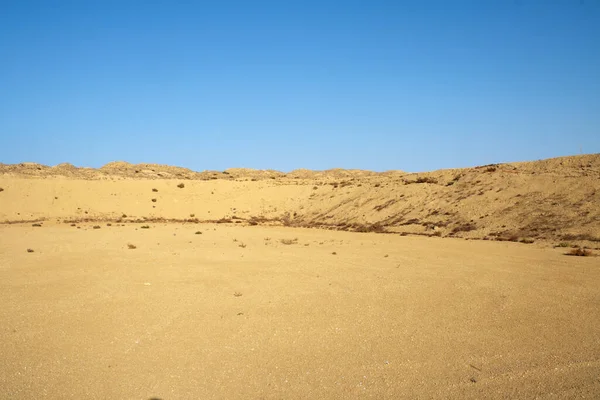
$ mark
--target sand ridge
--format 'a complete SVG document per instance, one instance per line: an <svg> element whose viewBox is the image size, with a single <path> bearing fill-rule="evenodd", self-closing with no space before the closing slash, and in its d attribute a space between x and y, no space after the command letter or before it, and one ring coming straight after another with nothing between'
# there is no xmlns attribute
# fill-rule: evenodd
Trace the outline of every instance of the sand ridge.
<svg viewBox="0 0 600 400"><path fill-rule="evenodd" d="M122 213L138 219L145 218L187 219L192 214L204 221L236 218L255 222L276 221L287 226L308 227L356 231L370 231L490 240L534 241L552 244L567 242L594 247L600 246L600 155L595 154L521 163L490 165L471 168L408 174L400 171L375 172L348 170L313 171L300 170L285 174L275 171L233 169L221 172L195 172L184 168L147 164L111 163L97 170L63 165L49 167L28 163L0 166L0 186L5 189L0 196L0 223L36 219L50 220L79 219L116 220ZM183 182L185 189L176 187Z"/></svg>

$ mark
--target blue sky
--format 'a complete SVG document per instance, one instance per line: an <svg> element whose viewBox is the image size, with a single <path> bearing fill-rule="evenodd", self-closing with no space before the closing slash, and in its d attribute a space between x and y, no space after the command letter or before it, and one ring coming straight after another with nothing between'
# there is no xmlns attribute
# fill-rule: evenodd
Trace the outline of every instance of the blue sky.
<svg viewBox="0 0 600 400"><path fill-rule="evenodd" d="M278 170L344 168L419 171L600 152L600 0L345 1L127 1L49 1L0 1L0 163L31 161L52 165L62 162L97 167L114 160L171 164L199 170L242 167Z"/></svg>

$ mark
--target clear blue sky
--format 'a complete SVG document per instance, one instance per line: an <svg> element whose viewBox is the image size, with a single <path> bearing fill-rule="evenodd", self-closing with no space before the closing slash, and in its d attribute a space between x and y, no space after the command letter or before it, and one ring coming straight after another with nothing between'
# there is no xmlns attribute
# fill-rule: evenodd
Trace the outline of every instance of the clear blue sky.
<svg viewBox="0 0 600 400"><path fill-rule="evenodd" d="M52 165L62 162L97 167L114 160L174 164L198 170L243 167L281 170L343 168L419 171L569 155L600 152L600 0L562 0L382 1L324 0L154 1L100 0L42 1L0 1L0 163L31 161Z"/></svg>

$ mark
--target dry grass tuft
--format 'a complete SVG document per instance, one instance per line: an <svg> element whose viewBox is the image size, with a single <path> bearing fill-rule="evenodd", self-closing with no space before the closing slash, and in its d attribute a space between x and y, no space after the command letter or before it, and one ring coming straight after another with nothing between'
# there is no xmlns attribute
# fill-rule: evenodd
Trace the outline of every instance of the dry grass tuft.
<svg viewBox="0 0 600 400"><path fill-rule="evenodd" d="M102 228L98 225L93 226L93 229L100 229Z"/></svg>
<svg viewBox="0 0 600 400"><path fill-rule="evenodd" d="M153 187L152 192L158 192L158 189L154 188Z"/></svg>
<svg viewBox="0 0 600 400"><path fill-rule="evenodd" d="M147 225L143 225L142 227L141 225L141 229L148 229L151 227Z"/></svg>
<svg viewBox="0 0 600 400"><path fill-rule="evenodd" d="M280 242L285 245L289 245L296 244L298 240L297 238L293 239L281 239Z"/></svg>
<svg viewBox="0 0 600 400"><path fill-rule="evenodd" d="M33 249L29 248L27 250L28 253L32 253L35 251Z"/></svg>
<svg viewBox="0 0 600 400"><path fill-rule="evenodd" d="M186 186L182 183L181 183L176 186L179 188L183 188Z"/></svg>
<svg viewBox="0 0 600 400"><path fill-rule="evenodd" d="M135 249L138 247L133 244L129 243L128 245L127 243L128 249Z"/></svg>

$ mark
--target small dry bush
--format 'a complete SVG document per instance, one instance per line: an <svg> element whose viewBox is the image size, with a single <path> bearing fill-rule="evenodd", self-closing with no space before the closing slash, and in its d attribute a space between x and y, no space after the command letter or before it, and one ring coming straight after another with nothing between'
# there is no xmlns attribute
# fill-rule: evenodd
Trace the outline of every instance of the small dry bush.
<svg viewBox="0 0 600 400"><path fill-rule="evenodd" d="M93 226L93 229L100 229L102 228L98 225Z"/></svg>
<svg viewBox="0 0 600 400"><path fill-rule="evenodd" d="M148 229L151 227L147 225L143 225L142 227L141 225L141 229Z"/></svg>
<svg viewBox="0 0 600 400"><path fill-rule="evenodd" d="M600 242L600 237L596 237L592 235L588 234L567 234L560 237L564 240L571 241L578 240L582 240L596 242Z"/></svg>
<svg viewBox="0 0 600 400"><path fill-rule="evenodd" d="M138 247L133 244L129 244L131 243L127 244L129 250L130 249L135 249Z"/></svg>
<svg viewBox="0 0 600 400"><path fill-rule="evenodd" d="M452 229L451 233L454 234L460 232L468 232L476 229L476 225L471 223L468 223L460 225Z"/></svg>
<svg viewBox="0 0 600 400"><path fill-rule="evenodd" d="M281 239L280 242L285 245L289 245L296 244L298 240L297 238L293 239Z"/></svg>
<svg viewBox="0 0 600 400"><path fill-rule="evenodd" d="M359 224L355 225L354 230L356 232L366 233L371 232L378 233L382 233L386 232L386 230L384 226L379 223L375 223L373 224Z"/></svg>
<svg viewBox="0 0 600 400"><path fill-rule="evenodd" d="M592 252L586 249L579 248L575 248L566 253L565 254L565 255L572 256L591 256L592 254Z"/></svg>
<svg viewBox="0 0 600 400"><path fill-rule="evenodd" d="M176 186L179 188L183 188L186 186L182 183L181 183Z"/></svg>
<svg viewBox="0 0 600 400"><path fill-rule="evenodd" d="M158 189L154 188L153 187L152 192L158 192Z"/></svg>

